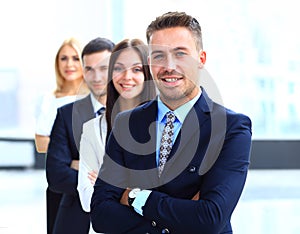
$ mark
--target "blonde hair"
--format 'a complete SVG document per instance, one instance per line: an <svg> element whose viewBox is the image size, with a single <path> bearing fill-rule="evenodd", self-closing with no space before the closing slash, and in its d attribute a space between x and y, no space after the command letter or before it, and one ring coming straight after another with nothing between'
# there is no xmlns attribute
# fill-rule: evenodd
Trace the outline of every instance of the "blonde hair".
<svg viewBox="0 0 300 234"><path fill-rule="evenodd" d="M55 59L55 68L56 84L56 88L54 91L55 96L62 91L64 84L65 80L61 73L60 74L59 65L59 54L63 47L67 45L73 48L77 53L80 60L81 65L82 63L81 55L82 49L80 42L76 39L77 38L71 37L63 41L56 54ZM83 88L82 86L80 89L80 93L83 94L90 92L85 83L82 75ZM78 91L79 93L79 90L75 90Z"/></svg>

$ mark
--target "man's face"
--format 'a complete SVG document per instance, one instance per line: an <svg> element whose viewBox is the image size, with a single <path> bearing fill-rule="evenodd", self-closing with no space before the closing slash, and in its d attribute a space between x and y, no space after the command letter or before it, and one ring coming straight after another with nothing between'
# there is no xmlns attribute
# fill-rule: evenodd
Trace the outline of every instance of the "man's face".
<svg viewBox="0 0 300 234"><path fill-rule="evenodd" d="M85 55L83 56L84 76L85 81L87 85L92 93L96 98L101 97L106 95L106 89L108 73L109 56L111 55L111 51L106 50L105 51L93 53L94 54Z"/></svg>
<svg viewBox="0 0 300 234"><path fill-rule="evenodd" d="M175 27L161 30L154 32L150 39L150 45L149 62L152 75L160 92L160 96L162 100L167 106L176 108L195 97L199 91L199 72L206 60L206 55L204 51L199 51L197 50L195 41L190 31L183 27Z"/></svg>

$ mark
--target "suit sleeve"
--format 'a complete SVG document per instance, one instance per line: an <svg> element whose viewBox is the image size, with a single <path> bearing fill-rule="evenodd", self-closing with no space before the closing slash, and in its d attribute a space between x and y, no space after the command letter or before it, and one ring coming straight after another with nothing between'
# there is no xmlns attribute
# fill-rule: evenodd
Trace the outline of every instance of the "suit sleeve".
<svg viewBox="0 0 300 234"><path fill-rule="evenodd" d="M217 160L210 170L203 176L203 181L200 190L200 199L197 201L177 199L166 194L154 191L150 195L144 207L144 217L150 220L156 220L159 226L168 228L171 233L185 233L188 229L188 233L205 233L209 234L220 233L229 222L232 213L241 195L246 179L249 163L249 158L251 143L251 122L249 118L244 116L240 117L229 117L227 130L224 142Z"/></svg>
<svg viewBox="0 0 300 234"><path fill-rule="evenodd" d="M85 163L81 159L79 163L78 180L78 184L77 189L79 194L81 205L84 211L89 212L90 212L90 203L93 191L94 191L93 186L90 181L88 177L88 173L91 171Z"/></svg>
<svg viewBox="0 0 300 234"><path fill-rule="evenodd" d="M78 175L77 171L71 168L70 165L73 159L71 148L71 141L70 137L74 135L70 136L70 131L68 131L66 122L69 121L63 117L65 117L68 115L63 115L61 108L59 108L57 114L51 133L50 137L50 141L47 153L46 160L46 175L48 184L50 189L56 192L62 193L73 194L77 193L77 185Z"/></svg>

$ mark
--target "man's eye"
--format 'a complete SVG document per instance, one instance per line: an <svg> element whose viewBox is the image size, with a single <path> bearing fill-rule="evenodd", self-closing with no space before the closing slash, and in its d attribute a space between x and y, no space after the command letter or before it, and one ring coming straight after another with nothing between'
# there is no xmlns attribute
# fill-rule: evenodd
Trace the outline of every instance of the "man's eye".
<svg viewBox="0 0 300 234"><path fill-rule="evenodd" d="M184 52L179 52L181 51L177 52L176 51L176 56L179 57L185 56L187 54Z"/></svg>
<svg viewBox="0 0 300 234"><path fill-rule="evenodd" d="M101 66L99 70L102 71L104 71L108 70L108 66Z"/></svg>
<svg viewBox="0 0 300 234"><path fill-rule="evenodd" d="M156 54L158 55L155 55L151 58L154 60L159 61L157 60L161 60L165 57L161 54Z"/></svg>

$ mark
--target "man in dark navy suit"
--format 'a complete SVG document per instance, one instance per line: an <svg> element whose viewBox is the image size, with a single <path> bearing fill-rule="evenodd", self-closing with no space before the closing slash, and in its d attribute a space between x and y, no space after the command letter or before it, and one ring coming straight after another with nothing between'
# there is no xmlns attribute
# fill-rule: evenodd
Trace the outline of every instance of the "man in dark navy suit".
<svg viewBox="0 0 300 234"><path fill-rule="evenodd" d="M90 218L89 213L85 213L81 206L77 189L79 157L79 146L83 123L95 117L95 113L106 104L106 91L108 64L109 59L114 43L105 38L96 38L88 43L84 48L82 52L82 57L84 72L84 78L91 92L88 96L59 108L53 128L50 136L51 140L48 148L46 162L46 174L49 187L52 190L63 194L54 227L53 233L62 234L70 233L75 234L83 234L89 232L90 224Z"/></svg>
<svg viewBox="0 0 300 234"><path fill-rule="evenodd" d="M204 88L200 86L200 72L206 61L206 54L203 49L201 27L196 19L184 13L178 12L170 12L156 18L147 28L147 39L149 46L149 63L154 80L160 93L156 99L134 109L120 114L116 118L113 129L108 139L104 161L94 188L91 206L92 225L95 231L107 233L153 233L208 234L233 233L230 220L244 187L248 170L251 144L251 120L246 116L228 109L210 99Z"/></svg>

